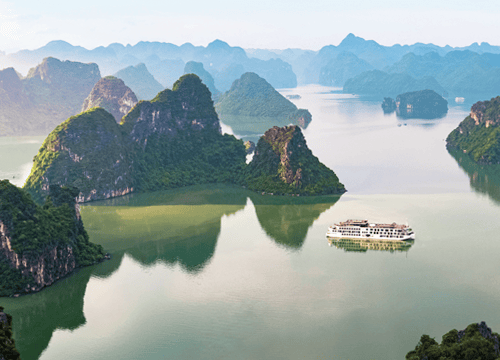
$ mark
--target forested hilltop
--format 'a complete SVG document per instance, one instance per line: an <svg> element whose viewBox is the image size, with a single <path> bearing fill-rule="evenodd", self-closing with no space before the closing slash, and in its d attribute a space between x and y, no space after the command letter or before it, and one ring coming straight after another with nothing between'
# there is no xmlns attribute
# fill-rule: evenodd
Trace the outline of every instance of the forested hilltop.
<svg viewBox="0 0 500 360"><path fill-rule="evenodd" d="M101 246L90 243L89 238L83 226L76 200L79 191L75 188L61 187L57 185L50 185L49 194L42 207L35 203L26 191L10 184L8 180L1 180L0 185L0 296L10 296L39 290L70 273L78 267L90 265L103 260L105 255Z"/></svg>
<svg viewBox="0 0 500 360"><path fill-rule="evenodd" d="M300 109L277 91L264 79L253 73L244 73L239 80L235 80L230 90L220 96L218 103L215 106L217 112L223 122L232 127L233 131L255 132L261 134L268 129L274 126L283 126L291 124L296 124L305 128L311 122L312 118L308 110Z"/></svg>
<svg viewBox="0 0 500 360"><path fill-rule="evenodd" d="M318 195L335 194L341 194L346 191L343 184L339 180L335 173L319 161L308 148L299 126L288 126L282 128L274 127L266 132L258 142L253 159L246 170L249 190L262 191L275 194Z"/></svg>
<svg viewBox="0 0 500 360"><path fill-rule="evenodd" d="M474 104L471 109L470 115L461 122L458 127L449 134L446 140L448 148L456 149L471 157L476 163L491 164L500 164L500 95L488 101L480 101Z"/></svg>
<svg viewBox="0 0 500 360"><path fill-rule="evenodd" d="M247 168L245 146L232 135L222 135L219 120L215 111L209 90L195 74L189 74L181 77L171 90L163 90L151 101L141 101L117 124L113 116L101 108L94 108L71 118L62 123L47 137L35 158L31 173L24 187L41 204L52 184L72 186L79 188L78 201L88 201L111 198L136 191L151 191L207 183L228 183L246 186L250 179L256 177L253 171L260 173L260 168L254 162L265 163L258 155ZM343 192L343 186L339 187L338 179L309 152L299 128L293 127L285 131L290 134L285 143L278 142L272 146L285 154L289 139L298 139L300 151L294 152L299 156L300 169L295 169L296 163L292 161L293 171L303 172L303 180L299 180L290 191L273 191L277 193L327 194ZM268 187L252 180L251 189L268 192ZM279 169L269 168L274 171L276 176ZM310 175L307 169L316 169ZM267 139L267 143L272 144L274 140Z"/></svg>

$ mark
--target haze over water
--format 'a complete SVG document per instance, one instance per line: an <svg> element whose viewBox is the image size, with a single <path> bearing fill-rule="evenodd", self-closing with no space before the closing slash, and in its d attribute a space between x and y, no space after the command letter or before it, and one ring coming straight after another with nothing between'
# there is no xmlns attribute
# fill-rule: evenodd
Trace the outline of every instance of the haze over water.
<svg viewBox="0 0 500 360"><path fill-rule="evenodd" d="M298 199L264 196L233 187L213 186L123 197L82 206L82 216L92 241L102 244L112 255L112 260L80 271L39 293L15 299L0 299L0 303L13 315L16 343L23 359L304 359L401 359L414 348L424 332L439 341L448 330L484 320L494 330L499 330L500 274L498 276L500 183L492 172L465 162L458 163L446 150L444 138L468 113L470 106L451 104L447 117L435 120L400 120L394 115L384 115L379 102L331 92L332 88L309 86L281 91L302 96L293 103L312 112L313 121L303 133L315 157L334 170L349 191L340 197ZM408 222L416 233L416 240L408 249L370 248L365 244L329 245L325 235L328 225L351 218L366 218L373 222ZM8 173L19 174L26 160L9 156ZM40 146L25 145L32 157ZM0 137L0 146L11 139Z"/></svg>

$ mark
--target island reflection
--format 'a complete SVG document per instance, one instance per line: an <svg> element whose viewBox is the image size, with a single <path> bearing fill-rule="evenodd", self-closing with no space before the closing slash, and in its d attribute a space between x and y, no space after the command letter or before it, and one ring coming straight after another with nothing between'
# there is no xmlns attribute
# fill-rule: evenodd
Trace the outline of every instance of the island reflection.
<svg viewBox="0 0 500 360"><path fill-rule="evenodd" d="M500 204L500 164L483 165L475 163L468 155L453 149L448 149L448 151L452 157L456 160L459 166L469 177L470 185L471 189L478 193L488 195L496 204Z"/></svg>

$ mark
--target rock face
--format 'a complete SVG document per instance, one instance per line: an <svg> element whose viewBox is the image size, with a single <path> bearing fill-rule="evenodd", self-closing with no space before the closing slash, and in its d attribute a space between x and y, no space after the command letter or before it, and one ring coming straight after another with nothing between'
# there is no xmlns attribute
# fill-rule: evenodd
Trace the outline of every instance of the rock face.
<svg viewBox="0 0 500 360"><path fill-rule="evenodd" d="M65 119L79 112L83 101L100 78L100 73L97 64L86 64L68 61L61 61L50 57L44 59L40 65L30 70L26 78L21 79L19 75L11 68L0 71L0 135L32 135L47 134Z"/></svg>
<svg viewBox="0 0 500 360"><path fill-rule="evenodd" d="M344 185L340 183L338 178L333 171L329 169L316 158L309 149L299 126L288 126L283 128L275 127L271 128L260 138L253 158L247 169L247 179L249 189L274 194L296 194L311 195L340 194L345 192Z"/></svg>
<svg viewBox="0 0 500 360"><path fill-rule="evenodd" d="M168 89L161 92L151 101L141 101L117 124L114 118L102 108L95 108L67 120L59 126L47 137L34 161L34 165L25 187L38 202L47 194L50 184L69 185L80 188L79 202L111 198L135 191L157 190L201 183L222 181L235 182L236 170L245 163L245 152L243 143L232 136L221 134L220 124L208 89L195 74L182 76L174 85L173 90Z"/></svg>
<svg viewBox="0 0 500 360"><path fill-rule="evenodd" d="M189 61L185 66L184 70L184 74L188 74L191 73L197 75L208 88L212 95L212 99L216 100L219 97L220 93L215 86L214 80L212 76L205 70L202 63L197 62L193 61Z"/></svg>
<svg viewBox="0 0 500 360"><path fill-rule="evenodd" d="M224 123L231 126L234 131L254 131L261 134L272 126L283 126L291 124L301 125L304 128L308 126L312 118L308 110L300 109L277 91L265 80L254 73L244 73L239 80L235 80L230 90L222 95L216 105L217 112Z"/></svg>
<svg viewBox="0 0 500 360"><path fill-rule="evenodd" d="M135 66L130 66L117 72L114 76L123 80L125 84L133 90L139 100L149 100L154 98L156 94L164 89L162 85L154 78L143 63L141 63Z"/></svg>
<svg viewBox="0 0 500 360"><path fill-rule="evenodd" d="M101 107L113 115L116 121L120 122L121 118L127 114L137 103L138 101L136 96L130 88L126 86L122 80L111 76L108 76L98 81L87 98L85 100L82 107L82 113L94 107Z"/></svg>
<svg viewBox="0 0 500 360"><path fill-rule="evenodd" d="M483 164L496 164L500 163L500 96L487 101L481 101L476 103L472 106L470 115L461 122L458 127L451 132L446 139L448 148L458 150L470 156L475 162Z"/></svg>
<svg viewBox="0 0 500 360"><path fill-rule="evenodd" d="M104 255L102 247L89 243L88 236L83 227L75 197L79 192L74 189L61 188L57 186L51 186L49 198L43 208L34 203L29 195L5 180L0 182L0 261L3 275L0 280L1 296L37 291L51 284L70 273L77 267L91 264L103 259Z"/></svg>
<svg viewBox="0 0 500 360"><path fill-rule="evenodd" d="M12 317L4 312L4 308L0 306L0 360L16 360L20 359L20 355L15 346L15 342L12 338L13 331L12 330Z"/></svg>

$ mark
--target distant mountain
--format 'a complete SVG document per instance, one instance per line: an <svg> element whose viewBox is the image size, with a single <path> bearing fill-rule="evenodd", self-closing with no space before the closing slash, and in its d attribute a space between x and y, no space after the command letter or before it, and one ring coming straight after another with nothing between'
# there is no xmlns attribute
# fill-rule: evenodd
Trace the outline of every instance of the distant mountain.
<svg viewBox="0 0 500 360"><path fill-rule="evenodd" d="M63 62L54 58L47 58L36 67L31 69L26 78L21 79L18 73L12 68L5 69L0 72L0 136L13 135L30 135L47 134L65 119L80 112L81 107L84 100L101 77L97 64L85 64L68 61Z"/></svg>
<svg viewBox="0 0 500 360"><path fill-rule="evenodd" d="M140 42L135 45L125 45L114 43L106 47L100 47L90 50L61 41L54 41L36 50L23 50L16 53L0 56L0 68L13 66L23 73L47 56L53 56L62 59L83 62L94 62L98 64L103 75L115 74L119 70L142 62L160 83L165 87L170 87L173 83L183 72L184 64L189 61L194 61L203 63L205 69L214 77L216 85L227 84L227 88L221 87L220 90L225 91L244 72L252 71L257 73L277 88L284 88L295 87L297 83L296 77L290 65L283 60L277 59L270 59L262 60L249 57L241 47L233 47L220 40L215 40L206 47L198 46L187 43L180 46L168 43L154 42ZM235 66L244 70L234 72ZM217 79L220 73L221 78ZM229 80L227 76L232 76Z"/></svg>
<svg viewBox="0 0 500 360"><path fill-rule="evenodd" d="M157 57L150 56L145 62L146 66L148 70L154 77L159 82L166 88L171 88L177 79L184 74L185 62L181 59L169 60L171 59L161 60Z"/></svg>
<svg viewBox="0 0 500 360"><path fill-rule="evenodd" d="M117 72L114 76L123 80L127 86L131 88L139 100L152 100L158 93L164 89L162 85L151 75L144 64L141 63L135 66L130 66Z"/></svg>
<svg viewBox="0 0 500 360"><path fill-rule="evenodd" d="M254 73L244 73L239 80L235 80L230 90L223 94L216 105L216 110L222 122L232 127L233 131L237 133L242 131L261 134L268 129L274 126L282 126L290 124L297 124L306 128L311 120L311 114L306 110L297 108L291 101L287 99L277 91L264 79Z"/></svg>
<svg viewBox="0 0 500 360"><path fill-rule="evenodd" d="M346 81L342 92L347 93L365 95L370 95L380 97L393 97L403 93L428 89L433 90L442 95L446 94L445 89L433 78L428 76L420 79L416 79L407 74L395 73L391 74L378 70L371 70L363 73Z"/></svg>
<svg viewBox="0 0 500 360"><path fill-rule="evenodd" d="M191 73L197 75L208 88L212 95L212 99L216 100L219 97L220 93L215 86L214 80L210 73L205 70L202 63L191 61L186 64L184 70L184 74L188 74Z"/></svg>
<svg viewBox="0 0 500 360"><path fill-rule="evenodd" d="M358 75L366 71L372 70L373 66L366 61L359 58L351 52L344 52L339 54L336 58L331 60L323 67L321 69L319 76L319 84L327 86L338 86L342 87L344 85L345 81Z"/></svg>
<svg viewBox="0 0 500 360"><path fill-rule="evenodd" d="M102 107L112 115L119 124L122 117L124 116L137 104L138 100L136 96L130 88L126 86L122 80L111 76L108 76L98 81L83 104L81 112L84 112L95 107Z"/></svg>
<svg viewBox="0 0 500 360"><path fill-rule="evenodd" d="M307 54L308 61L298 62L290 60L294 70L297 75L300 84L315 83L319 83L319 76L322 70L328 63L336 58L341 52L349 52L366 61L375 69L384 70L402 58L405 54L412 53L418 55L424 55L431 52L444 56L448 53L455 50L467 50L475 52L479 54L488 53L500 54L500 46L492 46L486 43L479 45L475 43L467 47L455 48L449 46L441 47L431 44L416 43L412 45L402 45L396 44L392 46L383 46L372 40L366 40L353 34L349 34L338 46L330 45L325 46L317 52L313 54ZM277 54L278 57L283 58L281 54Z"/></svg>
<svg viewBox="0 0 500 360"><path fill-rule="evenodd" d="M421 56L410 53L405 55L401 60L389 67L388 73L405 73L416 78L421 78L425 76L433 76L449 93L460 95L475 94L480 94L484 97L494 96L498 95L500 87L500 55L496 54L478 54L467 49L466 51L456 51L448 52L445 56L441 56L435 52L428 53Z"/></svg>

